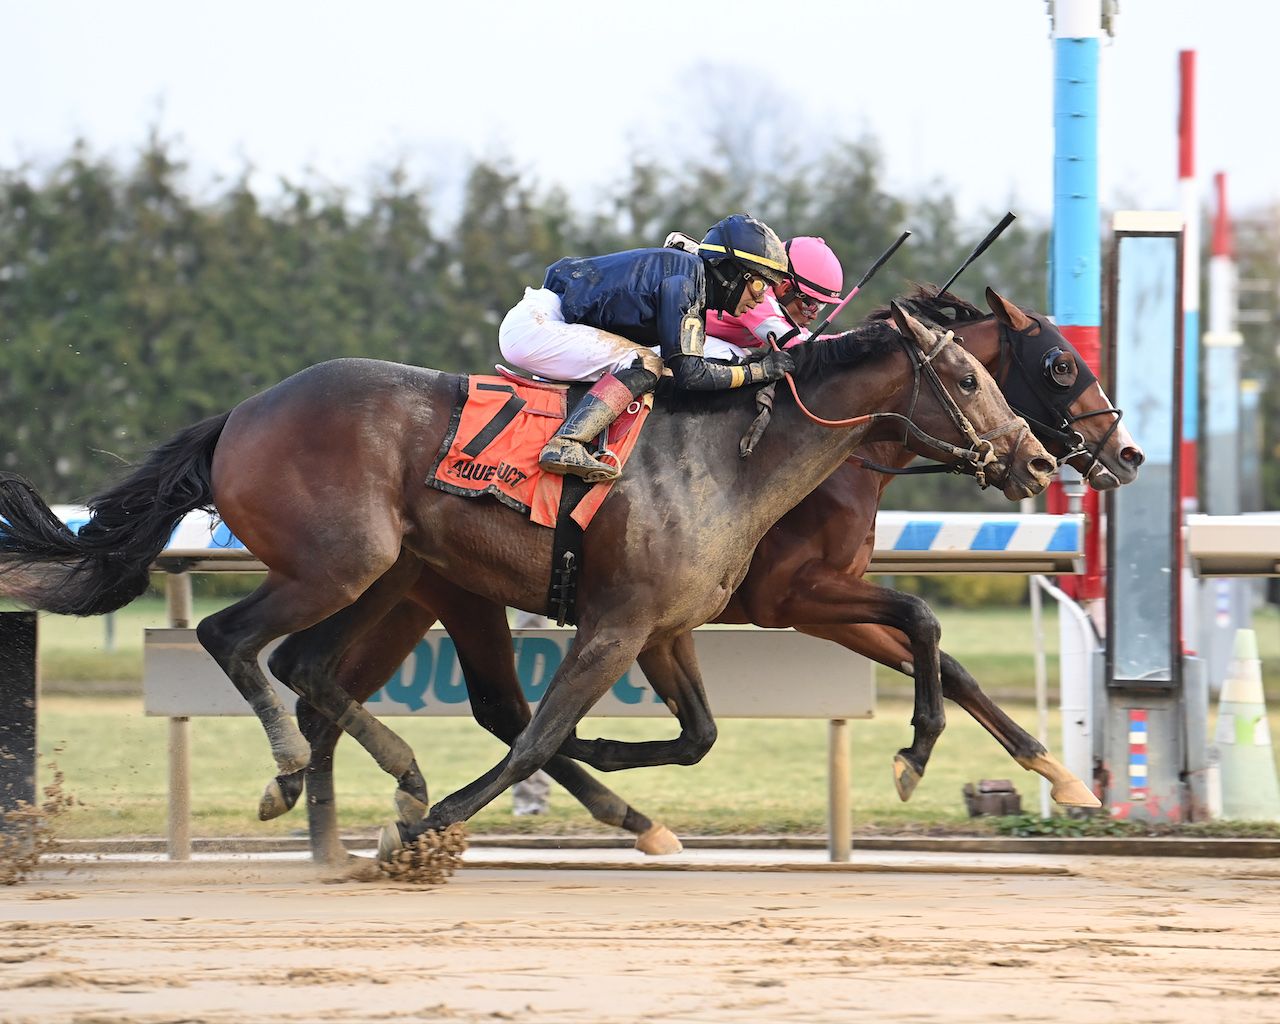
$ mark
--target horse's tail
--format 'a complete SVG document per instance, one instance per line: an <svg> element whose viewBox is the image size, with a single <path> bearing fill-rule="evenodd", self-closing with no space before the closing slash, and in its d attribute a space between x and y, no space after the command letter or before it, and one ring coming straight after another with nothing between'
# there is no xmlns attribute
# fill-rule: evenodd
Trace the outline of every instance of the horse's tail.
<svg viewBox="0 0 1280 1024"><path fill-rule="evenodd" d="M0 595L41 611L83 616L115 611L143 593L149 584L149 568L183 515L197 508L212 509L211 469L214 450L230 412L198 422L152 450L143 462L122 481L88 501L91 517L77 535L59 520L29 482L14 474L0 473Z"/></svg>

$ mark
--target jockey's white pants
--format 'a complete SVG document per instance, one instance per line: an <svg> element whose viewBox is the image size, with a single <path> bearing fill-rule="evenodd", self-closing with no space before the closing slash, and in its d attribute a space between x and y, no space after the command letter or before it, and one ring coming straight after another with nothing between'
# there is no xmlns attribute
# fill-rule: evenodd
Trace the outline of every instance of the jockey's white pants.
<svg viewBox="0 0 1280 1024"><path fill-rule="evenodd" d="M595 381L606 373L616 372L633 365L641 354L652 359L645 347L610 332L584 324L565 323L559 295L547 289L526 288L523 299L506 314L499 328L498 339L503 358L519 368L541 377L558 380Z"/></svg>
<svg viewBox="0 0 1280 1024"><path fill-rule="evenodd" d="M704 358L728 361L739 360L749 360L759 355L760 350L751 351L719 338L709 335L705 337L704 350Z"/></svg>

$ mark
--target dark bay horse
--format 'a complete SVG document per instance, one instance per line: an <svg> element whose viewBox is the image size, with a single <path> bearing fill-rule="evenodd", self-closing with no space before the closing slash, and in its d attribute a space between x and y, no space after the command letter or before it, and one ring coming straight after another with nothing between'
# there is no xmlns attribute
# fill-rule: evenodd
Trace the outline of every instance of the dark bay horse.
<svg viewBox="0 0 1280 1024"><path fill-rule="evenodd" d="M255 593L199 623L198 638L260 717L281 775L306 767L311 749L259 668L258 653L272 640L290 633L272 659L295 692L364 745L397 780L420 775L409 746L333 683L332 669L352 640L399 602L425 566L492 603L544 609L549 574L550 534L497 502L476 502L422 486L449 424L460 380L454 375L367 359L321 363L172 438L119 484L90 501L91 519L78 535L66 529L24 480L0 476L0 593L34 608L91 615L118 608L146 588L148 569L183 513L215 505L224 522L269 569ZM669 397L652 414L625 474L586 536L579 630L537 711L505 757L486 774L436 805L421 825L399 832L404 838L468 818L507 787L583 741L568 742L579 719L638 656L666 662L674 689L669 699L681 722L706 711L690 630L718 615L746 574L752 553L765 531L832 473L860 443L895 437L906 427L920 454L974 464L1012 499L1040 492L1056 463L1009 407L987 372L958 346L895 308L895 328L877 322L796 354L796 376L820 413L850 417L839 429L811 424L788 402L778 403L774 427L749 461L733 455L756 410L748 393ZM915 719L917 748L930 748L943 724L940 691L927 697ZM687 742L611 746L646 763L668 763L686 755Z"/></svg>
<svg viewBox="0 0 1280 1024"><path fill-rule="evenodd" d="M940 628L922 600L862 580L872 555L875 515L885 488L895 478L849 463L841 467L767 532L755 552L746 577L715 621L786 627L829 639L898 671L917 673L916 651ZM1050 450L1082 472L1096 489L1108 489L1133 480L1145 456L1120 423L1120 416L1067 340L1045 318L1025 313L993 291L986 292L991 315L954 296L922 289L900 302L918 316L955 331L961 345L994 373L1016 412L1028 419ZM440 620L455 641L478 722L510 744L530 718L512 663L505 613L426 568L406 598L354 645L336 668L340 683L360 702L377 690L432 624ZM940 670L943 693L985 726L1019 764L1050 779L1056 801L1067 806L1097 806L1090 790L992 702L958 661L942 652ZM300 700L299 723L313 744L313 757L305 776L313 844L318 858L341 857L333 799L332 756L340 731ZM565 757L554 758L546 769L600 820L634 832L641 850L658 853L679 848L676 840ZM274 779L264 794L260 814L271 818L291 808L302 793L304 773ZM858 455L897 468L913 457L897 443L881 442L859 448ZM905 800L923 771L904 749L895 760L895 780ZM406 821L425 811L424 798L398 790L396 797Z"/></svg>

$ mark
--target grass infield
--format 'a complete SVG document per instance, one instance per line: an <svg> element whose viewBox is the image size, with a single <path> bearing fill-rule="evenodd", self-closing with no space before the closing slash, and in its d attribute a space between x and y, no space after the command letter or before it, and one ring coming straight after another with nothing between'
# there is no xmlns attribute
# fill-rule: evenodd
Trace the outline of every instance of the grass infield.
<svg viewBox="0 0 1280 1024"><path fill-rule="evenodd" d="M68 838L163 835L166 826L167 721L143 716L140 691L142 626L165 624L163 602L144 598L116 616L114 650L105 650L104 621L44 617L41 622L42 691L39 728L42 757L65 773L65 788L81 802L58 822L58 835ZM825 831L827 724L820 721L725 721L716 746L700 765L612 772L606 782L643 812L685 834L816 832ZM1024 811L1038 809L1038 778L1021 770L983 730L953 705L924 781L908 805L896 799L890 768L893 753L910 740L910 683L885 669L877 671L880 696L875 720L850 722L854 773L853 808L860 828L954 829L967 822L961 797L962 784L982 778L1011 778L1022 795ZM252 718L201 718L191 724L193 833L198 836L295 834L306 829L301 809L273 822L256 821L257 797L274 772L265 737ZM1025 728L1036 731L1030 615L1024 608L942 612L944 643ZM398 718L391 723L415 749L435 799L477 776L498 760L504 748L470 721ZM352 742L339 746L337 773L340 818L344 827L375 826L392 817L392 783ZM581 833L605 830L558 787L548 815L515 818L504 796L472 820L476 832ZM1269 608L1256 620L1273 718L1280 699L1280 618ZM675 721L588 720L581 734L637 739L675 735ZM1046 615L1051 702L1055 701L1057 617ZM1060 750L1056 712L1050 720L1050 749ZM797 670L779 664L780 682ZM218 606L198 601L197 616Z"/></svg>

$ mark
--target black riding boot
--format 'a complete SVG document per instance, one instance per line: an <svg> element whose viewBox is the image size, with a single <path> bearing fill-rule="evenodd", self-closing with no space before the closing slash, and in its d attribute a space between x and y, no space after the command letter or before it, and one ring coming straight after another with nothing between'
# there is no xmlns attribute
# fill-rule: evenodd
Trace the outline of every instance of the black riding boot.
<svg viewBox="0 0 1280 1024"><path fill-rule="evenodd" d="M620 474L620 466L594 458L584 446L601 434L627 407L634 398L650 390L656 383L656 375L637 367L602 376L567 415L565 421L540 454L539 464L546 472L579 476L592 483L615 480Z"/></svg>

